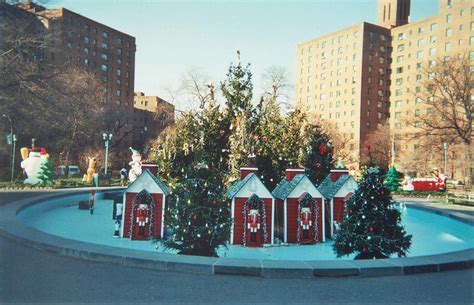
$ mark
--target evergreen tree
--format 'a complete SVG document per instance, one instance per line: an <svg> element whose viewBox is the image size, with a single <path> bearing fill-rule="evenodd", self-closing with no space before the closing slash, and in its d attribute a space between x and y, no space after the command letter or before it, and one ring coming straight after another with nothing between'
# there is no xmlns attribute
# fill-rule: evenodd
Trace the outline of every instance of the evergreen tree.
<svg viewBox="0 0 474 305"><path fill-rule="evenodd" d="M386 258L395 253L400 257L405 256L411 244L411 235L407 235L401 223L400 213L392 204L390 192L383 184L383 178L378 167L371 167L365 171L362 180L359 184L359 187L347 203L345 217L341 225L340 229L336 234L335 242L333 247L338 257L357 252L356 259Z"/></svg>
<svg viewBox="0 0 474 305"><path fill-rule="evenodd" d="M386 179L384 184L391 192L398 191L399 191L400 186L402 185L399 180L399 174L394 165L390 166L389 170L386 176Z"/></svg>
<svg viewBox="0 0 474 305"><path fill-rule="evenodd" d="M304 133L304 142L301 151L300 162L306 169L308 177L315 185L319 185L328 174L333 166L333 153L329 137L325 134L320 126L316 124L307 124Z"/></svg>
<svg viewBox="0 0 474 305"><path fill-rule="evenodd" d="M226 102L229 117L233 122L236 117L243 115L248 118L252 117L253 108L252 105L253 90L252 75L249 64L244 68L241 64L239 59L239 62L235 67L232 63L228 69L227 78L221 85L221 90Z"/></svg>
<svg viewBox="0 0 474 305"><path fill-rule="evenodd" d="M53 169L53 165L49 158L46 158L42 163L40 167L40 170L37 177L39 181L36 185L44 186L51 185L54 183L54 179L56 175Z"/></svg>
<svg viewBox="0 0 474 305"><path fill-rule="evenodd" d="M279 165L279 157L281 156L282 146L282 135L283 119L280 113L280 109L276 102L275 97L272 96L267 98L262 98L257 106L256 113L257 128L256 129L256 141L255 145L256 149L255 165L259 170L259 176L268 189L273 189L279 181L283 170Z"/></svg>
<svg viewBox="0 0 474 305"><path fill-rule="evenodd" d="M173 236L163 241L165 247L178 250L179 254L189 255L212 256L217 257L217 250L219 246L224 246L230 235L230 227L231 223L230 212L226 200L222 184L216 179L217 175L206 168L203 163L199 163L189 169L188 176L182 183L172 187L172 192L170 195L170 203L167 215L167 225L173 230Z"/></svg>

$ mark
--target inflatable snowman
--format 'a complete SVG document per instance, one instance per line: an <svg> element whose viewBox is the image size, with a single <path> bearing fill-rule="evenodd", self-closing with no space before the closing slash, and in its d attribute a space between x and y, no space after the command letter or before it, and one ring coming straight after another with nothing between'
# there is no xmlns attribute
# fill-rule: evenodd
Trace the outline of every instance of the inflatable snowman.
<svg viewBox="0 0 474 305"><path fill-rule="evenodd" d="M28 150L27 148L22 148L22 157L25 159L21 163L21 167L26 173L27 177L28 178L24 180L24 184L34 185L39 183L38 176L42 164L44 160L44 157L42 157L41 150L40 148L34 147L29 153L28 157L26 159L24 156Z"/></svg>
<svg viewBox="0 0 474 305"><path fill-rule="evenodd" d="M140 153L136 150L131 147L130 146L130 150L132 151L132 162L128 162L131 167L131 168L129 172L129 182L133 182L141 175L142 171L142 163L141 161L142 157Z"/></svg>

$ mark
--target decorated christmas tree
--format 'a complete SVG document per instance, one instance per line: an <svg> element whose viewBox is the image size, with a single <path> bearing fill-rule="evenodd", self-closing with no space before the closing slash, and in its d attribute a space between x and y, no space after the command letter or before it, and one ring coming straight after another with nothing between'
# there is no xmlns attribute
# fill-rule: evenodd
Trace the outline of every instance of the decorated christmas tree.
<svg viewBox="0 0 474 305"><path fill-rule="evenodd" d="M391 192L398 191L401 185L402 185L399 180L399 174L395 167L394 165L390 166L389 170L385 178L386 179L384 184Z"/></svg>
<svg viewBox="0 0 474 305"><path fill-rule="evenodd" d="M315 124L310 124L305 127L305 139L302 148L301 161L299 163L307 169L307 174L310 179L315 185L319 185L329 173L333 162L333 153L329 137L324 133L319 125Z"/></svg>
<svg viewBox="0 0 474 305"><path fill-rule="evenodd" d="M205 165L201 163L192 168L188 174L188 177L181 183L172 187L169 209L167 219L167 225L172 229L173 233L171 237L163 241L165 247L178 250L179 254L189 255L212 256L217 257L217 250L219 246L224 246L230 235L230 228L231 222L229 209L225 197L224 190L219 181L215 179L216 175L207 169Z"/></svg>
<svg viewBox="0 0 474 305"><path fill-rule="evenodd" d="M52 162L48 159L50 158L46 158L42 163L40 167L40 170L37 177L38 181L37 185L44 186L52 185L54 183L54 179L56 175L53 169L53 167Z"/></svg>
<svg viewBox="0 0 474 305"><path fill-rule="evenodd" d="M378 167L371 167L365 171L362 179L357 190L347 203L345 217L336 236L333 247L338 257L351 254L356 252L356 259L365 259L386 258L395 253L400 257L405 256L411 244L411 235L407 235L401 223L400 213L393 205L389 189L383 185L383 178Z"/></svg>

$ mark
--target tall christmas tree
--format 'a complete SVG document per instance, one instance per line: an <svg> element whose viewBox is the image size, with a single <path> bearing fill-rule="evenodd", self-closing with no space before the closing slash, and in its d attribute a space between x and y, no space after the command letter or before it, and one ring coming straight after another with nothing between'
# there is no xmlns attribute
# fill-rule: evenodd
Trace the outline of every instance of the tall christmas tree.
<svg viewBox="0 0 474 305"><path fill-rule="evenodd" d="M163 241L165 247L178 250L179 254L189 255L212 256L216 257L218 247L224 245L230 236L230 227L231 223L230 212L225 197L224 190L220 182L215 179L216 175L207 169L205 165L201 163L191 168L187 178L183 182L176 186L172 187L172 191L167 219L167 225L172 229L173 233L172 237Z"/></svg>
<svg viewBox="0 0 474 305"><path fill-rule="evenodd" d="M393 206L389 189L383 185L383 177L378 167L371 167L365 171L362 180L354 194L347 203L345 217L338 232L333 247L338 257L350 254L356 252L356 259L363 259L386 258L395 253L400 257L405 256L411 244L411 235L407 235L401 223L400 212Z"/></svg>
<svg viewBox="0 0 474 305"><path fill-rule="evenodd" d="M46 158L42 163L40 167L40 170L38 174L38 181L37 185L44 186L52 185L54 183L54 179L56 175L53 169L53 167L52 162L48 159L50 158Z"/></svg>
<svg viewBox="0 0 474 305"><path fill-rule="evenodd" d="M391 192L398 191L401 185L402 185L399 180L399 174L394 165L390 166L389 170L385 178L386 178L384 185L388 188Z"/></svg>

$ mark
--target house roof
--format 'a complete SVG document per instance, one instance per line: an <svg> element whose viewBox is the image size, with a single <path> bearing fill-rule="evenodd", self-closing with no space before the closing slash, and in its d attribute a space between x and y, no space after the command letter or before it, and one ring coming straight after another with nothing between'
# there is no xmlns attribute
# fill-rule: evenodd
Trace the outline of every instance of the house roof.
<svg viewBox="0 0 474 305"><path fill-rule="evenodd" d="M291 181L289 181L284 178L276 187L271 194L275 197L279 199L285 200L296 187L305 176L304 174L296 174Z"/></svg>
<svg viewBox="0 0 474 305"><path fill-rule="evenodd" d="M322 195L327 199L333 198L334 196L348 180L353 179L350 175L345 174L341 175L337 181L333 182L331 179L331 175L329 174L321 183L318 188Z"/></svg>
<svg viewBox="0 0 474 305"><path fill-rule="evenodd" d="M251 180L253 176L257 176L253 173L249 173L244 179L236 181L229 189L226 194L227 198L231 199L244 187L247 182Z"/></svg>
<svg viewBox="0 0 474 305"><path fill-rule="evenodd" d="M169 190L167 186L162 182L160 178L152 174L148 169L144 169L141 175L133 182L129 185L125 191L126 192L130 189L136 184L140 183L140 181L141 181L147 177L151 178L159 187L163 192L165 195L169 195Z"/></svg>

